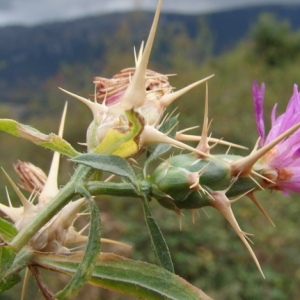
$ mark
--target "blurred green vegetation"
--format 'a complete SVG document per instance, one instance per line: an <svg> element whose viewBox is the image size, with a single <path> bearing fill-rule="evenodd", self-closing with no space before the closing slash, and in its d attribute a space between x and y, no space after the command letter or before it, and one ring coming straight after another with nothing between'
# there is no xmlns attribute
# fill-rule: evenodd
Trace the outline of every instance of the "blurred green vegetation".
<svg viewBox="0 0 300 300"><path fill-rule="evenodd" d="M300 225L300 215L299 194L286 197L280 193L271 193L267 191L258 194L262 204L275 223L276 229L269 224L249 200L244 198L237 202L233 208L242 229L253 234L254 250L266 275L266 280L261 277L246 249L222 216L211 208L199 211L193 224L192 212L184 211L181 218L182 230L179 229L179 220L177 215L160 207L158 203L152 200L151 207L169 245L177 273L216 299L270 299L274 300L297 299L300 294L300 259L299 252L300 238L298 229ZM149 68L168 74L178 73L177 77L170 77L171 84L178 89L188 84L211 74L216 74L209 82L209 115L213 122L210 129L214 138L220 138L249 147L249 150L230 149L230 153L246 155L251 151L257 139L252 100L252 84L254 80L266 82L265 115L268 129L271 110L274 104L278 102L278 112L283 111L292 93L294 83L300 82L300 74L298 68L300 60L300 32L292 32L287 22L279 22L274 16L264 15L249 33L248 38L232 46L231 50L220 56L214 58L211 54L213 40L210 32L204 22L200 22L196 37L192 37L182 28L170 28L168 32L158 32ZM64 102L68 99L69 107L65 133L65 138L74 145L78 142L84 142L86 129L93 116L86 107L58 91L57 85L85 97L93 93L92 78L97 75L110 77L121 69L133 65L132 45L126 42L126 36L133 35L124 28L111 37L111 49L91 66L82 64L70 65L62 65L57 75L45 82L40 90L30 91L29 109L22 122L27 123L46 133L58 130L60 116ZM104 217L104 227L105 237L114 238L133 244L134 248L130 255L134 258L155 263L149 239L142 215L142 207L137 199L114 199L107 197L100 197L98 203ZM27 142L0 133L0 149L1 165L14 177L11 164L18 159L32 162L47 171L50 165L51 153ZM199 124L201 128L205 95L205 86L195 89L177 101L170 109L177 107L180 114L180 129ZM93 289L86 288L78 299L90 291L89 299L128 299L122 296ZM73 167L65 158L62 162L60 183L64 184L70 176ZM18 108L1 105L0 110L2 116L13 118L18 116ZM5 293L0 299L15 299L17 290ZM39 299L39 293L28 292L27 299ZM228 150L217 146L213 153L219 153ZM3 186L1 202L7 201ZM1 174L1 186L8 184ZM101 74L95 73L98 65L101 66ZM190 133L199 134L201 129L195 129ZM84 151L83 147L78 145L79 151ZM31 282L30 290L34 289Z"/></svg>

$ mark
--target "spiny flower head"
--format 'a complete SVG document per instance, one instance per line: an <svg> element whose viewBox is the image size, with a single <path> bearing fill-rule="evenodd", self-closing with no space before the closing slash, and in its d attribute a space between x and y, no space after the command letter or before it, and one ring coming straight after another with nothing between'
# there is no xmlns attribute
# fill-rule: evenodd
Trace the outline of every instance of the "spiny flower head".
<svg viewBox="0 0 300 300"><path fill-rule="evenodd" d="M165 104L164 101L160 101L163 96L171 93L172 89L167 76L147 69L145 72L145 83L146 97L144 103L137 109L144 118L146 123L153 126L157 125L162 116ZM122 70L111 78L97 77L94 78L94 82L96 90L96 99L104 104L108 107L112 107L120 102L134 75L136 68L127 68Z"/></svg>
<svg viewBox="0 0 300 300"><path fill-rule="evenodd" d="M126 151L125 157L133 155L149 144L166 143L192 151L200 153L200 151L168 137L159 131L160 122L167 107L177 98L199 84L208 80L211 76L198 81L178 91L174 92L168 81L168 77L153 71L148 70L147 67L154 39L159 17L162 1L159 1L154 19L146 45L142 45L138 54L135 58L135 67L122 70L110 79L99 77L94 78L95 88L94 102L64 90L62 90L79 100L88 106L93 114L93 120L90 125L87 132L87 147L89 152L121 155L109 146L109 149L104 149L103 145L99 147L100 143L111 144L113 140L120 140L125 136L132 131L132 123L139 123L140 129L128 138L135 141L137 147L131 151ZM136 122L128 117L129 110L135 116ZM99 99L102 103L97 103Z"/></svg>
<svg viewBox="0 0 300 300"><path fill-rule="evenodd" d="M285 192L291 191L300 192L300 128L293 133L278 143L260 159L260 163L262 163L262 172L261 174L270 180L269 185L271 185L273 189L283 190ZM292 127L300 123L300 96L297 85L294 85L293 94L284 113L277 117L276 112L277 105L274 106L271 116L271 128L268 134L265 136L265 128L263 116L263 103L264 99L265 85L263 84L259 87L256 81L253 86L253 96L257 127L260 138L260 147L268 144Z"/></svg>

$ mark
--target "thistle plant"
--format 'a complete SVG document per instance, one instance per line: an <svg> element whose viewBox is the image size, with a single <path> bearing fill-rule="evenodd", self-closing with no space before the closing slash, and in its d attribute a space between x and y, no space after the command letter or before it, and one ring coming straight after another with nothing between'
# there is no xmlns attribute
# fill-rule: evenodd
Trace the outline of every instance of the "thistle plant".
<svg viewBox="0 0 300 300"><path fill-rule="evenodd" d="M276 105L272 113L272 127L269 134L265 136L263 112L264 85L253 84L253 96L259 140L249 155L241 156L225 153L213 154L211 150L220 144L230 147L243 147L209 135L208 106L208 82L212 74L178 91L173 91L168 76L152 71L147 68L158 22L162 1L158 1L157 9L147 42L135 55L135 67L122 70L112 78L94 77L95 91L91 100L60 88L64 92L83 103L91 110L92 119L86 133L86 153L80 153L62 137L67 110L65 106L58 134L44 134L31 127L9 119L0 119L0 129L15 136L25 138L40 146L53 150L53 158L48 176L33 164L19 161L13 165L20 178L18 185L12 180L7 170L2 170L21 202L22 207L14 207L7 192L8 205L0 203L0 210L11 222L0 217L1 253L0 257L1 291L13 288L20 279L20 270L27 269L24 281L31 272L45 299L72 299L83 285L90 284L127 294L143 299L212 299L204 293L173 273L174 269L167 243L149 208L149 201L153 199L164 209L172 210L180 216L183 210L196 210L209 206L219 211L230 224L250 254L263 278L264 272L249 243L249 237L240 227L231 208L240 198L248 197L272 224L272 220L256 198L256 193L268 190L280 190L285 194L290 191L299 192L300 188L298 175L300 119L299 106L299 94L296 86L285 113L276 118ZM116 243L124 247L129 247L117 241L101 238L101 216L96 201L100 201L103 194L118 197L130 196L142 204L144 215L157 264L137 261L114 254L101 252L101 243ZM189 90L205 82L206 90L202 129L200 136L186 134L188 130L178 131L178 117L168 111L169 105ZM50 291L40 274L40 268L72 276L69 282L62 291ZM60 155L63 155L76 165L74 173L66 185L60 188L57 181ZM89 220L85 226L78 228L75 221L83 216ZM196 147L189 146L190 140L199 143ZM21 189L31 193L28 199ZM75 245L81 245L83 250L76 250Z"/></svg>

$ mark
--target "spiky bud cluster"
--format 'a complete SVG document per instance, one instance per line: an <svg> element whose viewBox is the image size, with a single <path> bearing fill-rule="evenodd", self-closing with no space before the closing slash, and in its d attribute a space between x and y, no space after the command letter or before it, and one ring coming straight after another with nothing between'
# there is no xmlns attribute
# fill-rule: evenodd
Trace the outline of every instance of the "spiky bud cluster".
<svg viewBox="0 0 300 300"><path fill-rule="evenodd" d="M262 186L265 186L265 180L258 177L254 180L250 174L246 174L234 175L232 166L242 157L233 155L216 155L211 158L199 158L193 153L172 156L157 167L152 174L146 178L151 185L153 196L164 206L173 210L184 209L195 209L207 206L213 206L214 202L212 194L219 191L225 191L225 195L229 198L238 197L245 194L249 194L262 189ZM256 164L252 167L254 172L260 171L261 164Z"/></svg>
<svg viewBox="0 0 300 300"><path fill-rule="evenodd" d="M208 206L216 208L230 223L249 251L262 274L259 263L247 240L246 235L240 228L231 209L231 204L236 200L230 200L230 196L235 196L239 198L247 194L252 199L254 189L260 189L260 186L252 180L248 174L235 175L233 172L234 168L234 163L241 158L230 155L224 155L205 158L200 158L193 153L174 156L159 165L148 178L151 186L153 196L161 205L178 213L183 209L196 209Z"/></svg>
<svg viewBox="0 0 300 300"><path fill-rule="evenodd" d="M18 196L23 206L21 207L13 207L9 200L9 207L0 203L0 210L8 216L14 223L16 229L21 230L42 210L58 191L57 186L53 180L53 174L49 177L39 168L27 162L18 161L14 166L20 177L20 186L32 193L28 201L5 171L5 174ZM29 245L33 250L58 253L69 252L67 246L85 242L87 237L76 231L73 225L75 221L79 216L79 212L86 203L86 198L81 199L68 203L60 212L39 230L31 240ZM33 204L34 199L37 198L37 203Z"/></svg>
<svg viewBox="0 0 300 300"><path fill-rule="evenodd" d="M230 184L231 177L230 174L230 168L229 164L219 159L203 158L205 159L197 158L195 154L192 153L173 156L161 163L149 177L149 179L152 185L152 191L155 198L163 205L171 209L177 210L180 209L196 209L205 206L210 205L211 199L210 192L218 190L225 190Z"/></svg>
<svg viewBox="0 0 300 300"><path fill-rule="evenodd" d="M115 154L122 156L119 152L114 152L111 147L104 149L103 144L109 143L113 143L113 141L123 139L120 136L132 131L132 125L133 121L128 116L128 111L133 111L140 124L141 129L136 132L134 137L137 147L131 151L126 151L125 157L134 155L149 144L168 143L178 147L192 151L198 151L176 140L172 139L161 133L158 129L164 113L167 107L176 99L194 87L208 80L211 76L198 81L180 90L173 92L168 80L167 76L147 69L148 62L154 39L161 6L161 1L158 6L145 48L142 43L139 53L135 58L135 67L126 69L121 71L110 79L100 77L96 77L94 81L96 89L94 97L94 102L64 90L63 91L81 101L89 107L93 114L93 120L90 125L87 132L87 147L89 152ZM97 103L99 99L102 103Z"/></svg>

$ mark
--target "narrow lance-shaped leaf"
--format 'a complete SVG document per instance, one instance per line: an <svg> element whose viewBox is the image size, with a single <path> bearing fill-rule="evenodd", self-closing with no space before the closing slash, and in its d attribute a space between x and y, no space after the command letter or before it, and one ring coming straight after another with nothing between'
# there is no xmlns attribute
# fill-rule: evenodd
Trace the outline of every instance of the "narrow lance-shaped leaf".
<svg viewBox="0 0 300 300"><path fill-rule="evenodd" d="M1 293L11 288L17 284L17 283L21 281L21 276L18 274L13 274L8 277L0 281L0 293Z"/></svg>
<svg viewBox="0 0 300 300"><path fill-rule="evenodd" d="M83 154L76 157L72 159L73 162L80 163L91 167L95 169L104 171L112 173L126 178L136 187L138 187L136 183L137 179L135 174L132 168L127 161L123 158L115 155L104 154L86 153L88 154Z"/></svg>
<svg viewBox="0 0 300 300"><path fill-rule="evenodd" d="M169 271L174 273L174 269L170 253L166 242L159 227L155 221L153 217L149 208L148 201L148 200L145 196L142 201L143 203L144 215L145 219L149 232L153 248L157 261L158 265L168 270Z"/></svg>
<svg viewBox="0 0 300 300"><path fill-rule="evenodd" d="M14 248L10 246L4 244L0 246L0 277L1 279L5 279L5 275L8 270L11 266L12 265L16 255L16 252Z"/></svg>
<svg viewBox="0 0 300 300"><path fill-rule="evenodd" d="M88 282L91 284L133 296L140 299L157 300L163 299L176 300L188 299L191 300L213 300L200 290L190 284L182 278L156 265L140 261L136 261L110 253L101 253L98 258L98 261L94 269L92 277ZM65 274L72 275L77 269L83 256L79 253L75 253L71 255L49 255L38 252L35 258L35 262L42 267L51 270Z"/></svg>
<svg viewBox="0 0 300 300"><path fill-rule="evenodd" d="M81 154L73 148L68 142L55 134L52 133L48 135L42 133L30 126L19 123L17 121L9 119L0 119L0 130L11 134L17 137L20 137L28 140L36 144L60 153L69 157L73 157Z"/></svg>
<svg viewBox="0 0 300 300"><path fill-rule="evenodd" d="M32 256L33 252L30 247L25 247L19 252L15 256L15 250L8 247L0 247L1 267L1 271L4 271L0 277L0 293L5 291L5 290L9 289L19 282L21 279L19 275L19 272L26 267L30 263Z"/></svg>
<svg viewBox="0 0 300 300"><path fill-rule="evenodd" d="M0 237L3 241L8 242L12 240L17 234L18 232L16 228L11 223L7 221L2 218L0 218Z"/></svg>
<svg viewBox="0 0 300 300"><path fill-rule="evenodd" d="M91 199L90 202L90 213L91 211L90 228L88 242L83 258L81 262L77 267L75 274L66 287L61 291L56 294L56 299L72 299L78 292L81 287L89 280L92 275L100 250L101 236L101 224L99 211L96 203Z"/></svg>

